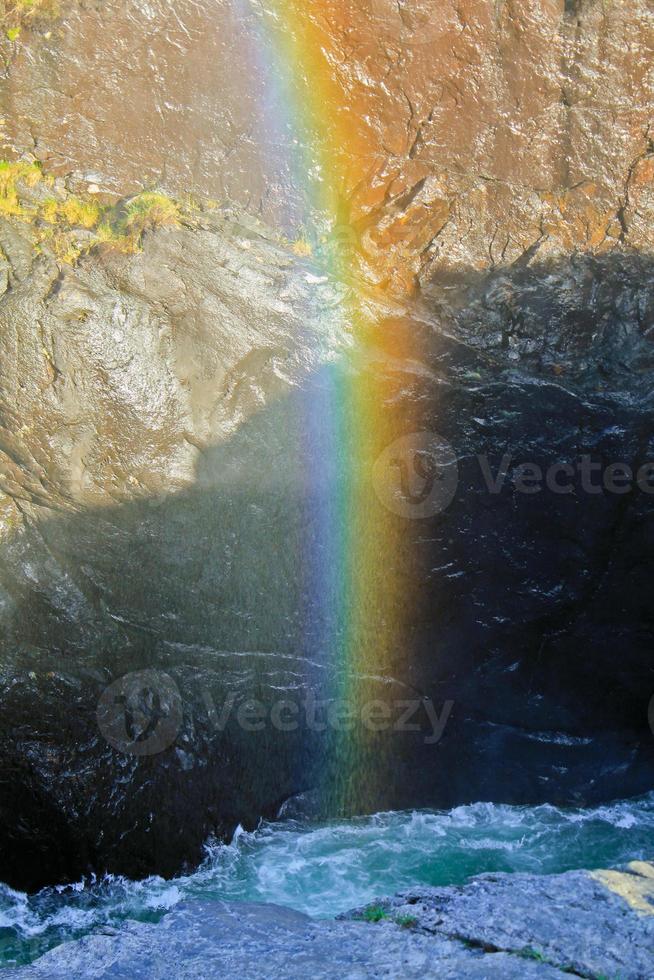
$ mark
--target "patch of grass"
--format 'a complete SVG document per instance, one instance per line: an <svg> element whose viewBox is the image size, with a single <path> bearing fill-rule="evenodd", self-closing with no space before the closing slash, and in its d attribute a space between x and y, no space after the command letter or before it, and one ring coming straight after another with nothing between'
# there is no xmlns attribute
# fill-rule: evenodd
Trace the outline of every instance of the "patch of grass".
<svg viewBox="0 0 654 980"><path fill-rule="evenodd" d="M372 905L363 910L360 917L362 920L374 923L390 918L386 910L382 906L376 905Z"/></svg>
<svg viewBox="0 0 654 980"><path fill-rule="evenodd" d="M156 192L143 192L129 202L126 209L126 216L124 220L124 228L126 233L140 237L145 231L167 226L180 227L180 211L177 203L164 194Z"/></svg>
<svg viewBox="0 0 654 980"><path fill-rule="evenodd" d="M96 201L73 196L60 200L54 197L39 199L39 195L31 196L26 192L40 185L47 189L54 185L53 178L44 174L39 163L13 162L0 160L0 216L12 218L35 225L35 247L47 246L58 262L72 264L78 259L84 248L84 243L79 243L74 229L92 230L98 225L103 211ZM48 226L44 230L40 220Z"/></svg>
<svg viewBox="0 0 654 980"><path fill-rule="evenodd" d="M163 227L179 227L181 223L181 212L178 203L163 193L147 191L140 194L133 198L122 208L98 210L97 220L91 227L96 229L97 243L106 245L125 254L133 254L140 250L142 238L145 233Z"/></svg>
<svg viewBox="0 0 654 980"><path fill-rule="evenodd" d="M364 909L358 917L360 920L375 923L385 920L390 921L404 928L414 928L418 923L417 917L409 915L404 915L394 916L386 909L381 905L371 905Z"/></svg>
<svg viewBox="0 0 654 980"><path fill-rule="evenodd" d="M0 4L4 17L20 23L39 18L50 19L59 16L60 8L58 0L3 0Z"/></svg>
<svg viewBox="0 0 654 980"><path fill-rule="evenodd" d="M140 249L140 239L134 236L124 234L119 227L115 227L110 220L104 220L98 227L96 231L96 244L105 245L115 251L125 254L136 254Z"/></svg>
<svg viewBox="0 0 654 980"><path fill-rule="evenodd" d="M19 182L30 188L36 186L43 178L42 169L36 164L31 164L20 162L13 163L6 161L0 161L0 213L17 217L22 217L27 214L19 198Z"/></svg>
<svg viewBox="0 0 654 980"><path fill-rule="evenodd" d="M37 163L14 162L4 160L0 162L0 191L5 192L20 180L29 187L33 187L43 179L43 173L41 168Z"/></svg>
<svg viewBox="0 0 654 980"><path fill-rule="evenodd" d="M96 246L103 246L125 254L134 254L141 250L143 238L148 232L165 227L193 226L203 207L190 198L184 205L160 191L146 191L112 205L101 203L93 193L73 195L63 188L55 190L55 178L44 173L39 163L0 161L0 218L8 218L30 224L33 228L35 249L51 251L59 262L72 263Z"/></svg>
<svg viewBox="0 0 654 980"><path fill-rule="evenodd" d="M547 962L546 958L543 953L531 947L526 947L519 951L519 955L523 958L529 959L544 963Z"/></svg>
<svg viewBox="0 0 654 980"><path fill-rule="evenodd" d="M41 20L52 20L59 16L60 10L58 0L0 0L0 23L4 29L6 37L13 42L19 40L21 29L29 27L31 23Z"/></svg>
<svg viewBox="0 0 654 980"><path fill-rule="evenodd" d="M59 209L60 203L57 199L49 198L42 203L40 210L40 217L49 224L55 224L59 217Z"/></svg>
<svg viewBox="0 0 654 980"><path fill-rule="evenodd" d="M66 224L73 228L82 228L86 230L92 230L98 226L102 218L104 209L94 200L85 200L76 196L71 196L62 201L52 198L45 200L41 205L38 212L40 217L49 224Z"/></svg>
<svg viewBox="0 0 654 980"><path fill-rule="evenodd" d="M59 211L62 218L70 225L74 227L79 227L90 230L96 227L100 222L102 215L102 210L98 203L94 200L83 200L77 197L70 197L60 206Z"/></svg>
<svg viewBox="0 0 654 980"><path fill-rule="evenodd" d="M395 918L394 921L399 925L404 928L410 929L414 927L419 923L416 917L409 915L403 915Z"/></svg>
<svg viewBox="0 0 654 980"><path fill-rule="evenodd" d="M39 238L39 246L46 245L59 264L65 264L74 265L81 255L83 250L83 246L77 238L74 232L64 231L57 227L46 229L46 232Z"/></svg>

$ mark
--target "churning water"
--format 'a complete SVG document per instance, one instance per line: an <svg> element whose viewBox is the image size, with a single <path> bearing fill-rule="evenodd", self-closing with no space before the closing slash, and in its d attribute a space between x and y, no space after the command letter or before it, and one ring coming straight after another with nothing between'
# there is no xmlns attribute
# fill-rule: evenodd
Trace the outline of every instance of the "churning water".
<svg viewBox="0 0 654 980"><path fill-rule="evenodd" d="M315 823L291 820L264 824L254 833L239 832L230 845L209 845L205 862L195 873L168 881L155 877L137 882L118 877L45 890L31 897L0 885L0 962L5 965L29 962L54 945L99 929L118 928L123 920L156 921L176 904L187 899L217 899L272 902L324 918L415 884L443 885L461 883L471 875L489 871L518 871L553 873L575 868L605 867L640 858L651 859L654 848L654 793L647 796L588 809L562 809L548 805L532 807L479 803L442 811L392 812L354 819Z"/></svg>

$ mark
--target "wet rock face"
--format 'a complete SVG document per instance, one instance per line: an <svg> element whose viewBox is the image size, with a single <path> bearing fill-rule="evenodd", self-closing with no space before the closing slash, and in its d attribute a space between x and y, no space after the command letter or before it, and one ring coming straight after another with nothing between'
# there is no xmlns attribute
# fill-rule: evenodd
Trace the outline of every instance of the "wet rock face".
<svg viewBox="0 0 654 980"><path fill-rule="evenodd" d="M309 284L309 270L251 225L207 219L207 230L163 232L152 236L143 254L129 260L113 254L94 256L62 272L49 254L35 255L28 226L3 224L0 234L8 271L3 307L2 518L6 558L2 573L3 688L12 706L4 726L3 813L8 821L2 845L2 876L28 888L110 866L133 875L174 871L199 858L208 832L230 835L238 821L253 826L263 812L273 816L284 798L298 788L284 735L269 755L265 737L245 735L258 760L239 751L242 731L233 718L223 734L216 718L227 694L254 696L261 685L286 689L301 669L287 637L296 595L290 593L292 553L275 558L278 574L267 580L273 554L284 549L283 528L271 535L276 501L286 487L261 486L261 440L229 447L230 434L319 364L332 338L329 326L309 317L314 299L327 309L337 293L330 284ZM110 714L102 731L96 718L100 696L113 678L156 665L166 676L167 664L174 666L174 691L182 690L185 729L153 747L154 759L111 747L112 731L122 749L139 727L138 712L167 714L170 704L128 702L121 736ZM283 417L265 417L276 477L294 448L284 443ZM257 562L262 540L268 541L268 554ZM204 472L213 455L217 476Z"/></svg>
<svg viewBox="0 0 654 980"><path fill-rule="evenodd" d="M414 698L421 706L418 728L376 732L356 758L370 785L367 807L446 806L470 800L586 802L638 792L651 785L651 605L652 315L651 218L654 153L650 135L652 26L647 2L439 3L436 19L428 2L288 2L281 13L266 4L70 2L55 19L34 19L16 39L3 38L3 152L30 152L56 174L73 174L55 192L88 191L104 203L147 184L240 203L278 228L315 239L316 255L345 238L354 267L346 285L250 217L207 207L191 226L146 233L141 253L129 257L95 246L71 269L34 242L30 223L0 221L0 477L2 681L0 877L26 888L98 871L169 874L200 857L205 838L273 814L289 796L338 783L343 741L308 718L289 728L278 701L334 689L335 651L306 639L321 635L322 594L311 586L312 562L325 533L316 499L340 500L349 460L327 472L312 466L311 413L351 381L385 385L396 397L377 406L381 432L410 417L417 431L437 433L451 445L458 478L450 504L426 513L395 513L394 547L370 556L376 574L397 580L414 605L401 650L377 665L381 700ZM344 296L370 279L387 287L364 301L376 325L357 349L343 314ZM328 229L311 210L319 159L336 181ZM351 467L370 498L371 520L389 520L374 487L372 458ZM331 92L313 121L296 113L328 69ZM296 40L313 67L293 74L286 54ZM237 710L253 698L264 708L265 724ZM420 282L424 291L415 304L390 299ZM419 456L398 460L410 476Z"/></svg>
<svg viewBox="0 0 654 980"><path fill-rule="evenodd" d="M654 35L647 0L625 4L559 0L438 2L431 0L323 0L229 4L179 2L87 3L65 0L59 20L35 24L18 45L3 41L7 65L2 91L6 149L31 150L52 169L77 172L80 180L120 194L159 181L174 193L192 192L235 201L288 230L307 219L307 160L317 153L316 134L293 106L306 106L322 72L329 72L334 106L324 101L313 124L336 148L332 170L342 175L337 219L357 238L364 266L400 285L453 263L480 268L515 261L530 248L546 255L564 255L577 248L603 253L624 239L637 249L651 246L653 161L650 137ZM289 62L289 42L300 38L310 64L294 72ZM342 120L346 106L351 138L340 140L333 130ZM312 31L310 51L303 40Z"/></svg>
<svg viewBox="0 0 654 980"><path fill-rule="evenodd" d="M169 874L200 859L207 835L229 836L239 822L250 827L295 794L331 786L348 760L331 728L313 725L304 707L289 727L287 706L330 691L339 668L333 649L306 643L322 613L321 596L307 587L307 565L322 533L315 492L338 498L338 482L317 489L306 428L320 396L360 373L393 378L394 404L379 403L380 418L412 418L419 431L435 431L452 444L459 480L449 506L428 515L396 514L398 551L374 555L376 566L403 583L414 608L401 653L378 665L379 697L395 709L407 697L418 702L418 729L379 731L359 759L371 809L453 805L471 800L589 802L645 791L654 774L650 726L652 497L648 480L624 490L624 472L606 489L607 467L622 462L635 474L653 458L649 305L654 275L649 260L630 255L569 261L437 284L419 306L380 313L364 357L356 356L337 314L344 288L292 254L256 225L215 213L199 228L162 230L145 236L142 253L128 257L96 250L63 272L45 251L34 255L27 226L1 225L8 288L2 303L2 653L0 878L29 889L96 871ZM374 488L371 459L356 478L367 481L372 519L388 519ZM521 463L541 467L541 490L522 473ZM579 462L587 455L594 466L588 491ZM429 701L444 726L430 723Z"/></svg>

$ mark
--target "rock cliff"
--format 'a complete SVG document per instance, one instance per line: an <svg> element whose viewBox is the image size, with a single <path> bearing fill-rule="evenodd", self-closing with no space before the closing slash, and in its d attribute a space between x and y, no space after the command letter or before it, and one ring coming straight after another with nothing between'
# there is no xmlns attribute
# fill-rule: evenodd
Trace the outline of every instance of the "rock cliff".
<svg viewBox="0 0 654 980"><path fill-rule="evenodd" d="M243 51L281 28L263 4L235 13L211 3L73 3L22 18L7 6L2 89L4 154L14 162L0 171L0 476L2 684L0 878L27 889L97 871L170 874L201 856L204 839L275 814L284 800L338 778L327 734L309 723L252 730L230 713L254 696L269 714L276 701L322 691L335 667L324 652L305 649L306 624L319 615L317 599L303 592L302 554L319 537L302 439L303 406L354 373L401 379L394 405L379 404L379 420L405 409L420 430L438 432L453 448L459 480L450 505L422 520L397 521L405 546L374 560L401 582L420 576L414 621L395 664L379 663L380 699L433 705L444 722L437 734L423 711L418 729L380 733L366 764L373 773L392 744L393 767L378 779L374 807L447 806L469 800L589 802L646 790L654 773L648 708L652 692L652 299L651 218L654 153L650 139L652 18L647 2L443 3L436 19L419 4L304 4L349 111L366 124L360 144L343 147L342 172L369 176L342 186L338 228L307 222L306 189L290 169L282 129L272 141L265 124L289 94L270 94L270 69ZM348 234L361 272L355 287L317 260L329 237ZM364 344L331 314L358 287L376 325ZM396 356L408 336L415 358ZM370 511L383 506L370 482Z"/></svg>
<svg viewBox="0 0 654 980"><path fill-rule="evenodd" d="M1 91L5 153L31 151L54 173L74 172L80 182L120 196L160 182L173 194L192 193L237 203L289 232L306 221L305 176L292 170L293 140L304 139L308 159L315 151L313 130L289 125L289 105L305 103L312 80L303 73L289 81L280 52L289 34L300 35L308 20L316 36L316 71L327 66L342 110L357 120L358 141L341 146L340 223L356 236L363 261L379 262L391 278L426 277L453 264L481 268L512 263L537 250L540 259L581 250L602 254L626 243L639 250L651 249L654 166L651 138L653 90L654 25L647 0L626 4L597 0L423 0L287 0L237 4L164 0L96 3L61 0L59 16L33 17L16 41L4 40L5 76Z"/></svg>

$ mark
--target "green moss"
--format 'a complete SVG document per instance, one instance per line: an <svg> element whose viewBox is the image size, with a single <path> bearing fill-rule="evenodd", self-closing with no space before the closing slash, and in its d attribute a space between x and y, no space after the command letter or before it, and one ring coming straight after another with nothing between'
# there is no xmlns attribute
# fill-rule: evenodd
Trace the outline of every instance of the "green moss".
<svg viewBox="0 0 654 980"><path fill-rule="evenodd" d="M404 928L412 928L416 926L418 921L414 916L408 915L392 916L390 912L381 905L371 905L364 909L358 916L360 920L375 923L385 920L390 921Z"/></svg>
<svg viewBox="0 0 654 980"><path fill-rule="evenodd" d="M519 951L519 955L524 958L534 960L538 962L547 962L547 961L543 953L531 947L526 947Z"/></svg>
<svg viewBox="0 0 654 980"><path fill-rule="evenodd" d="M164 194L156 192L143 192L129 202L126 209L126 215L124 223L125 231L130 234L142 235L146 230L150 230L164 226L180 226L180 212L177 203Z"/></svg>
<svg viewBox="0 0 654 980"><path fill-rule="evenodd" d="M360 916L362 920L374 923L390 918L386 910L382 906L376 905L372 905L363 910Z"/></svg>

